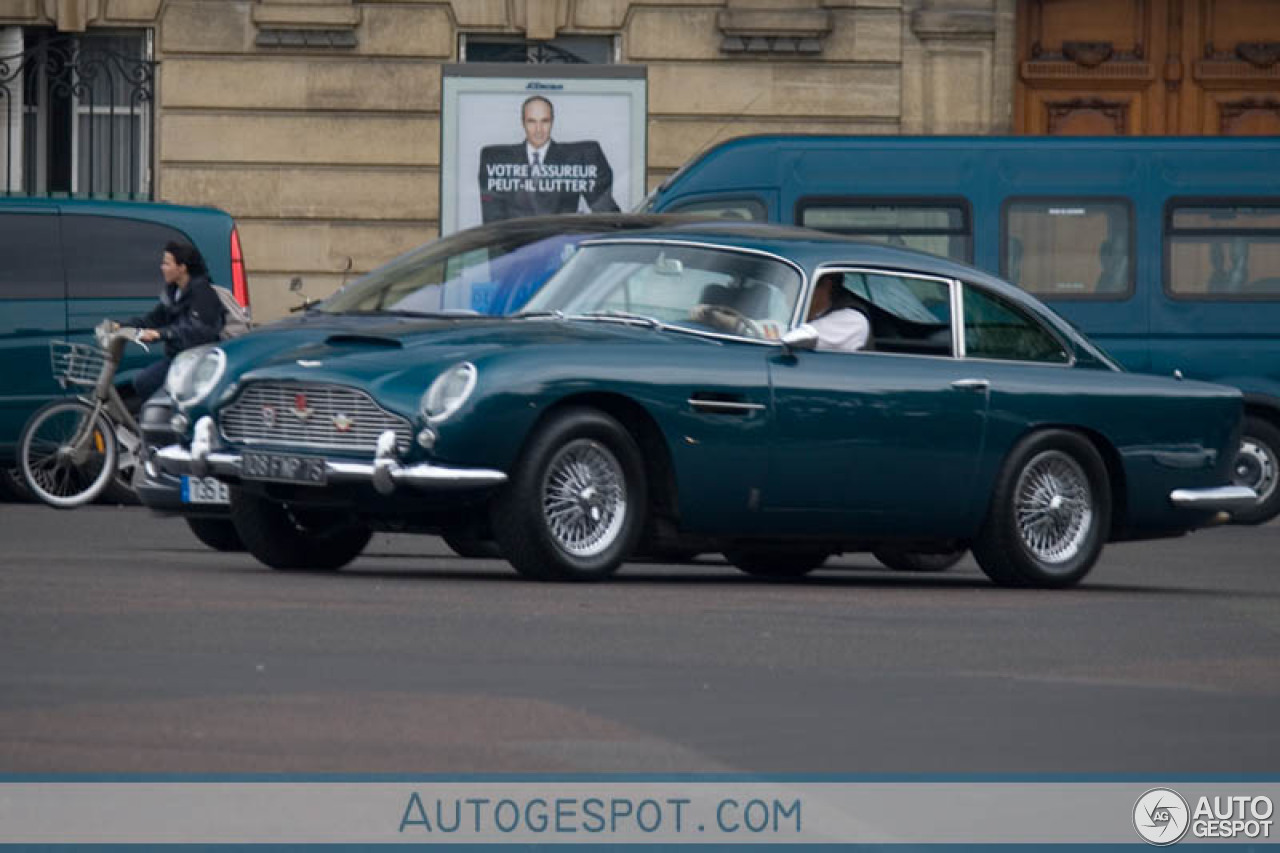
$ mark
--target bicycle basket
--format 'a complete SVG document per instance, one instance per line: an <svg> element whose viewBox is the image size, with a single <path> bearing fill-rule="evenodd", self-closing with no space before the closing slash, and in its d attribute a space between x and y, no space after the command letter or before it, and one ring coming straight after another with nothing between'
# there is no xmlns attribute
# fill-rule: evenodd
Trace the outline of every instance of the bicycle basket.
<svg viewBox="0 0 1280 853"><path fill-rule="evenodd" d="M105 352L96 346L60 341L50 341L51 364L53 377L63 384L70 384L90 386L96 385L105 364Z"/></svg>

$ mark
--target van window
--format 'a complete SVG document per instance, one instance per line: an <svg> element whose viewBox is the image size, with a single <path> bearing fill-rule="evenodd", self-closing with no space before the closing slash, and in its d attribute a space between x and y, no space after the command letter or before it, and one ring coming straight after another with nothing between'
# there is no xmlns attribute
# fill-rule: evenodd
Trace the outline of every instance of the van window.
<svg viewBox="0 0 1280 853"><path fill-rule="evenodd" d="M1170 206L1165 235L1168 291L1175 297L1210 299L1245 298L1280 299L1280 199L1272 203L1216 204L1197 202L1180 202Z"/></svg>
<svg viewBox="0 0 1280 853"><path fill-rule="evenodd" d="M164 247L169 241L192 242L186 235L170 227L140 220L86 215L62 216L64 240L68 249L65 260L69 297L74 299L95 298L157 298L164 284L160 269Z"/></svg>
<svg viewBox="0 0 1280 853"><path fill-rule="evenodd" d="M965 352L967 357L990 359L1058 363L1068 363L1069 356L1060 341L1040 323L1017 307L996 295L966 284L963 291Z"/></svg>
<svg viewBox="0 0 1280 853"><path fill-rule="evenodd" d="M684 204L677 204L669 208L670 212L693 215L699 215L721 219L765 222L767 218L767 209L763 202L756 198L722 198L718 199L695 201Z"/></svg>
<svg viewBox="0 0 1280 853"><path fill-rule="evenodd" d="M1120 299L1132 293L1134 280L1133 223L1132 209L1128 202L1086 199L1057 198L1009 201L1005 209L1002 272L1005 278L1029 292L1048 299L1077 298Z"/></svg>
<svg viewBox="0 0 1280 853"><path fill-rule="evenodd" d="M919 202L888 202L881 200L824 199L800 202L798 206L798 222L805 227L844 234L896 246L906 247L964 262L972 260L972 234L967 204L959 201L951 203Z"/></svg>
<svg viewBox="0 0 1280 853"><path fill-rule="evenodd" d="M48 214L0 213L0 299L47 299L60 300L64 298L62 260L58 234L58 216Z"/></svg>

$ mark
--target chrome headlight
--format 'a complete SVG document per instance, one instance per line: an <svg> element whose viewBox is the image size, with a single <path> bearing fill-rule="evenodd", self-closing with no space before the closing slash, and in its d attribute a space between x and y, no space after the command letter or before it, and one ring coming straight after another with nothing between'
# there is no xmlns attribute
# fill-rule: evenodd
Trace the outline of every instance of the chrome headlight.
<svg viewBox="0 0 1280 853"><path fill-rule="evenodd" d="M199 402L204 399L222 378L226 367L226 355L219 347L202 347L180 353L173 361L166 377L165 388L179 405L185 407Z"/></svg>
<svg viewBox="0 0 1280 853"><path fill-rule="evenodd" d="M475 388L478 376L478 372L475 366L467 361L451 367L436 378L421 399L419 408L428 423L435 424L443 421L450 417L464 404Z"/></svg>

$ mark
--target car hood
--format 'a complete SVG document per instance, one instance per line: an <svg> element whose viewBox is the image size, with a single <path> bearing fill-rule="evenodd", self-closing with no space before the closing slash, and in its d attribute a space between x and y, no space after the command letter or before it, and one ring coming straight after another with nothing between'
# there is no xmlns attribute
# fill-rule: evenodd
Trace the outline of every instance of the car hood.
<svg viewBox="0 0 1280 853"><path fill-rule="evenodd" d="M481 361L490 355L522 349L603 343L638 346L690 345L719 346L716 340L683 333L658 331L642 325L554 319L467 318L445 319L313 315L281 323L222 345L228 357L227 383L272 379L359 385L376 392L420 394L443 369L462 361Z"/></svg>

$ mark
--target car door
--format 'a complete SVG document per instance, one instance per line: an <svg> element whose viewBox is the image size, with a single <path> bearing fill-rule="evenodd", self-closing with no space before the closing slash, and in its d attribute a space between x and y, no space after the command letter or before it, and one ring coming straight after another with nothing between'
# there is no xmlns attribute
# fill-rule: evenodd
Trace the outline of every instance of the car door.
<svg viewBox="0 0 1280 853"><path fill-rule="evenodd" d="M971 509L972 483L984 435L987 409L987 381L954 354L953 284L945 279L875 270L881 305L896 306L896 313L875 311L873 349L855 353L805 351L774 356L770 365L775 417L764 506L776 533L850 536L921 533L942 536L962 533ZM905 319L905 304L916 303L915 310L927 305L936 321L932 324ZM865 277L867 271L847 270L846 282Z"/></svg>
<svg viewBox="0 0 1280 853"><path fill-rule="evenodd" d="M65 338L65 285L59 241L59 216L55 206L6 205L0 213L0 463L9 464L13 461L18 437L28 418L41 405L63 393L52 377L48 342Z"/></svg>

